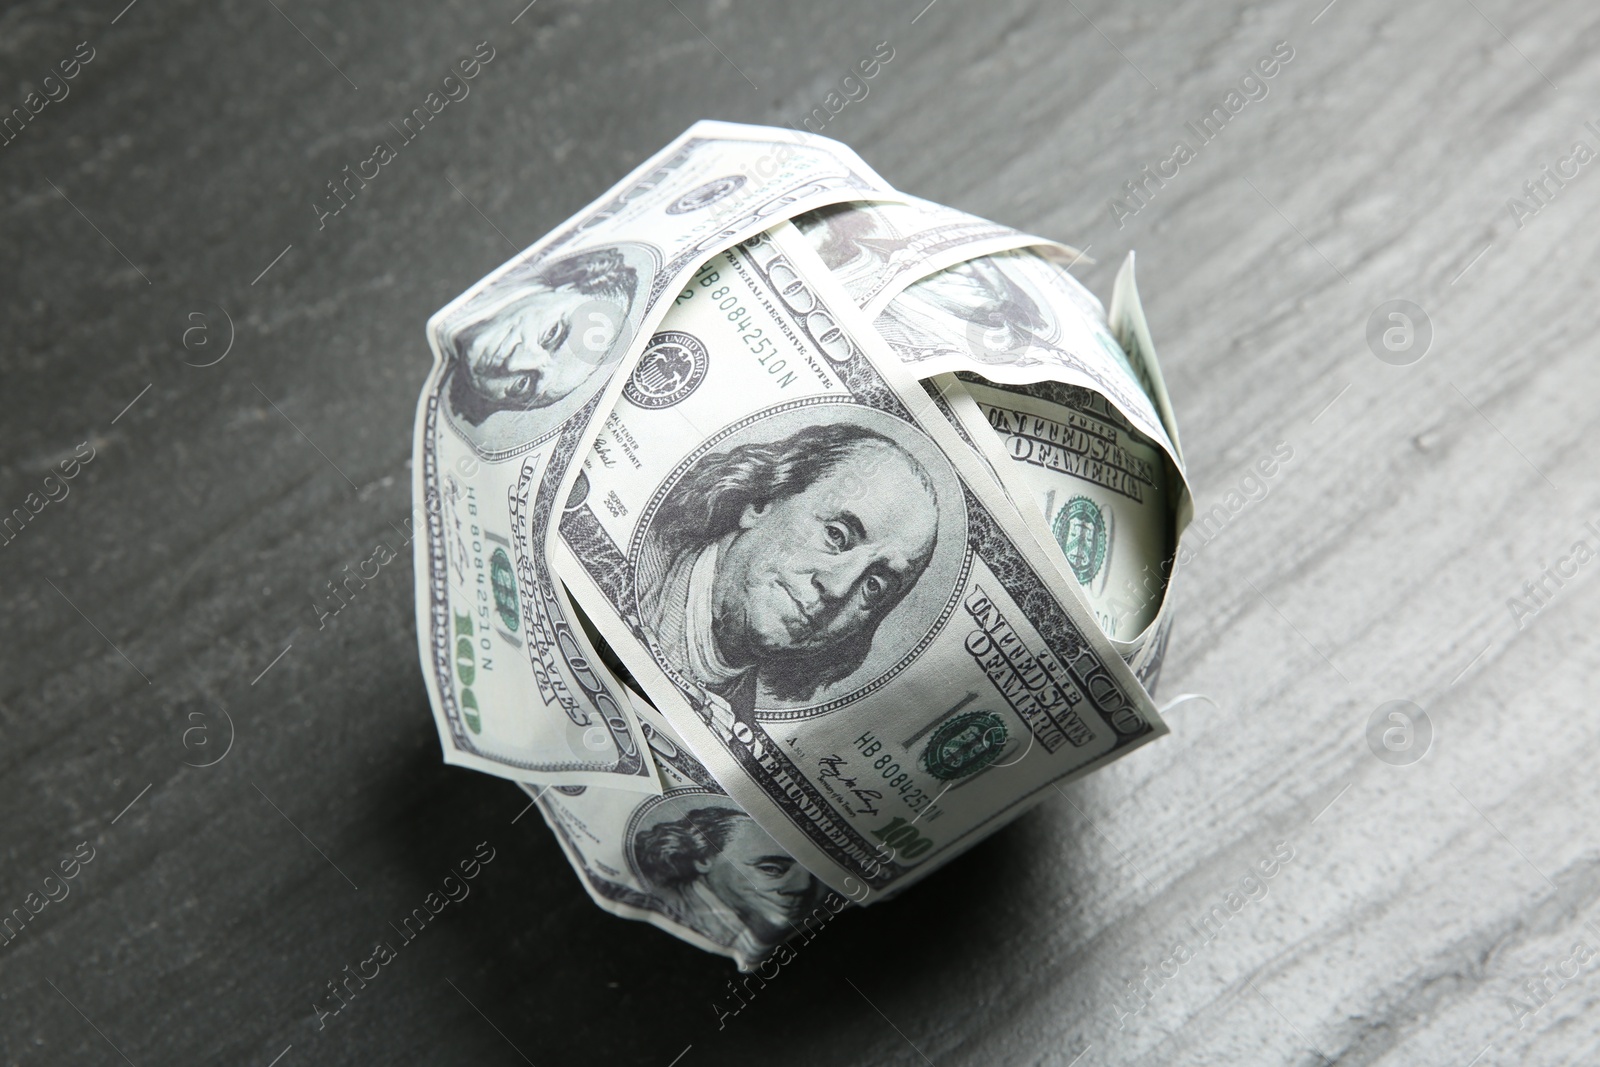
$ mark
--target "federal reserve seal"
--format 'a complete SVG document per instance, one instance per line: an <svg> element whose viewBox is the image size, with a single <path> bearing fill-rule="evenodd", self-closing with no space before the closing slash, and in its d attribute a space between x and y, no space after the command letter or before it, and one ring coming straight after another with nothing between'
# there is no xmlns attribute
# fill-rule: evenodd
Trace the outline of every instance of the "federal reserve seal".
<svg viewBox="0 0 1600 1067"><path fill-rule="evenodd" d="M1108 532L1106 518L1098 504L1086 496L1072 496L1057 513L1052 523L1052 532L1079 583L1089 585L1100 572L1107 552Z"/></svg>
<svg viewBox="0 0 1600 1067"><path fill-rule="evenodd" d="M649 409L667 408L680 402L691 394L705 377L708 366L708 353L703 343L693 335L679 331L662 331L652 337L624 388L624 396L635 405Z"/></svg>
<svg viewBox="0 0 1600 1067"><path fill-rule="evenodd" d="M742 175L729 175L708 182L688 192L666 208L666 214L679 215L702 209L728 196L746 183L746 178Z"/></svg>
<svg viewBox="0 0 1600 1067"><path fill-rule="evenodd" d="M519 625L519 617L516 581L509 558L503 548L496 548L490 560L490 577L496 609L501 621L508 631L515 633Z"/></svg>
<svg viewBox="0 0 1600 1067"><path fill-rule="evenodd" d="M997 760L1004 751L1008 737L1005 725L998 715L985 711L974 711L957 715L940 725L934 732L920 758L923 768L934 777L943 781L951 781L966 777L986 768Z"/></svg>

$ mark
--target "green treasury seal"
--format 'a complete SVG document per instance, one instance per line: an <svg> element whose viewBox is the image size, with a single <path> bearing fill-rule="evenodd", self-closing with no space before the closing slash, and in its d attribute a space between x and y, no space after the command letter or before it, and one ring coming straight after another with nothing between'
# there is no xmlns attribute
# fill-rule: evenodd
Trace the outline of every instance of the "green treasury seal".
<svg viewBox="0 0 1600 1067"><path fill-rule="evenodd" d="M1103 565L1107 550L1107 525L1099 505L1086 496L1072 496L1056 514L1052 524L1052 532L1079 583L1085 585L1093 581Z"/></svg>
<svg viewBox="0 0 1600 1067"><path fill-rule="evenodd" d="M507 630L515 634L519 625L517 590L516 582L508 556L503 549L496 548L490 560L490 576L497 613Z"/></svg>
<svg viewBox="0 0 1600 1067"><path fill-rule="evenodd" d="M998 715L984 710L962 713L946 721L935 730L921 756L921 762L925 770L936 778L946 781L962 778L988 767L1003 753L1008 737L1006 727Z"/></svg>

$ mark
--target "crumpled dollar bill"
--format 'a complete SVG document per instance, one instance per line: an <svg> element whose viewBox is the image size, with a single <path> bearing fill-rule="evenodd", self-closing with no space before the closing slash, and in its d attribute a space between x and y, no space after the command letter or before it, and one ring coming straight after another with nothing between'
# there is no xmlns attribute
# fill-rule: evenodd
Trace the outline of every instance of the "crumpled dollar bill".
<svg viewBox="0 0 1600 1067"><path fill-rule="evenodd" d="M1096 768L1167 732L1150 695L1167 643L1173 559L1192 508L1177 429L1137 292L1132 255L1118 274L1110 312L1071 275L1075 249L896 192L847 146L797 131L701 121L553 232L478 282L428 321L434 365L419 399L413 489L427 534L414 540L419 653L446 761L515 780L532 796L594 901L750 967L847 906L872 903L903 890L1043 799L1050 787Z"/></svg>

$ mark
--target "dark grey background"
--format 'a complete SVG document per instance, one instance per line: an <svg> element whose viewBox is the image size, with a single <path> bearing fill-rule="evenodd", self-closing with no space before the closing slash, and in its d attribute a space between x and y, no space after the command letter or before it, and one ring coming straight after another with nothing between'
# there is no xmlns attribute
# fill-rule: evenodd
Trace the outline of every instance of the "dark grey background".
<svg viewBox="0 0 1600 1067"><path fill-rule="evenodd" d="M1591 163L1535 201L1524 188L1581 142L1600 148L1600 13L1576 0L1533 7L1510 0L1189 2L620 3L492 2L34 0L0 13L0 108L7 113L83 40L96 58L0 155L0 512L19 506L81 441L96 457L0 554L0 912L10 912L83 840L97 851L71 890L0 950L0 1062L11 1063L604 1063L1501 1064L1586 1062L1600 1052L1600 990L1573 946L1600 946L1593 697L1596 655L1592 561L1519 618L1507 602L1595 532L1595 244L1600 187ZM883 40L895 58L827 127L903 189L1081 246L1098 262L1078 271L1100 295L1133 247L1203 512L1220 505L1176 591L1180 613L1160 696L1205 692L1169 714L1174 733L1048 803L900 900L837 920L719 1030L731 965L593 907L524 796L506 781L443 766L416 659L408 552L322 630L312 603L409 514L409 457L427 314L583 205L697 118L796 123ZM472 889L322 1030L311 1004L482 840L497 850ZM356 200L319 231L313 204L483 39L498 56ZM1116 198L1282 40L1295 58L1133 216L1117 221ZM1433 324L1431 351L1406 367L1379 361L1365 340L1373 309L1398 298L1421 304ZM1396 698L1425 708L1432 747L1377 759L1368 719ZM1265 883L1244 882L1276 846L1295 857ZM1260 483L1249 474L1281 442L1293 458ZM1219 903L1228 919L1208 942L1195 924Z"/></svg>

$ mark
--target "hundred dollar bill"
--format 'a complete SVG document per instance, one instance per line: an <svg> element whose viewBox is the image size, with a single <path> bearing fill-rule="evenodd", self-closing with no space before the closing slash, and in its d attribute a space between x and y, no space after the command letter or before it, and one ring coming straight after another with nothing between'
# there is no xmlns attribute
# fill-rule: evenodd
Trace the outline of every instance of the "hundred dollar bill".
<svg viewBox="0 0 1600 1067"><path fill-rule="evenodd" d="M1161 450L1138 430L1103 396L1085 388L1050 381L1024 386L996 384L963 372L959 377L1012 465L1009 470L1024 482L1103 632L1117 641L1133 641L1147 629L1162 602L1142 587L1149 569L1173 554L1175 494L1169 491L1167 462Z"/></svg>
<svg viewBox="0 0 1600 1067"><path fill-rule="evenodd" d="M635 363L618 405L597 435L560 520L556 566L610 646L729 796L785 850L836 891L863 903L906 887L1037 801L1049 785L1088 771L1167 731L1152 704L1019 513L793 227L783 225L705 262Z"/></svg>
<svg viewBox="0 0 1600 1067"><path fill-rule="evenodd" d="M850 902L832 892L785 851L731 799L656 710L629 689L652 758L658 769L664 791L659 796L600 786L521 784L537 804L593 900L612 914L646 921L701 948L730 957L748 971L791 936L816 931Z"/></svg>
<svg viewBox="0 0 1600 1067"><path fill-rule="evenodd" d="M1185 465L1176 422L1166 384L1156 355L1137 286L1135 274L1135 254L1130 251L1116 277L1108 320L1108 325L1121 349L1128 354L1130 364L1148 397L1152 400L1172 448L1173 457L1181 470ZM1180 532L1188 520L1184 518L1179 524Z"/></svg>
<svg viewBox="0 0 1600 1067"><path fill-rule="evenodd" d="M1169 460L1098 394L1081 387L1048 381L1029 386L1000 386L966 372L923 379L925 390L1020 512L1037 520L1026 524L1071 581L1111 643L1151 693L1164 642L1154 640L1158 623L1164 623L1165 596L1175 538L1173 518L1182 481L1173 475Z"/></svg>
<svg viewBox="0 0 1600 1067"><path fill-rule="evenodd" d="M1131 251L1116 276L1108 323L1161 417L1180 477L1174 510L1172 536L1174 546L1193 517L1193 500L1184 474L1186 465L1168 390L1156 355L1135 279L1135 255ZM1158 600L1160 605L1147 637L1129 662L1142 683L1152 692L1159 676L1172 620L1172 585L1178 578L1177 554L1159 558L1135 581L1135 594Z"/></svg>
<svg viewBox="0 0 1600 1067"><path fill-rule="evenodd" d="M1176 459L1176 451L1133 363L1109 328L1102 306L1063 266L1027 249L971 259L918 281L896 296L874 320L879 332L917 377L967 371L998 383L1024 385L1054 379L1090 389L1108 398L1138 429Z"/></svg>
<svg viewBox="0 0 1600 1067"><path fill-rule="evenodd" d="M427 330L435 361L418 406L413 492L428 516L427 536L415 539L419 643L426 682L447 761L507 777L570 785L604 785L653 792L660 788L636 718L573 617L564 589L549 569L547 542L555 515L590 444L596 412L610 411L623 384L613 375L635 358L691 272L712 254L797 213L840 201L899 197L849 149L823 137L702 121L599 199L432 316Z"/></svg>
<svg viewBox="0 0 1600 1067"><path fill-rule="evenodd" d="M872 318L911 283L961 262L989 254L1027 247L1050 249L1053 254L1077 259L1083 256L1076 250L940 204L910 197L905 204L863 203L836 205L797 217L793 222L807 236L817 254L849 292L852 300Z"/></svg>
<svg viewBox="0 0 1600 1067"><path fill-rule="evenodd" d="M1152 587L1150 579L1173 551L1182 472L1168 470L1182 461L1170 438L1170 407L1153 362L1138 357L1130 265L1119 275L1123 336L1114 334L1099 303L1062 266L1039 255L1048 243L933 204L825 208L795 221L856 302L877 324L908 365L935 382L956 368L965 388L941 382L941 407L988 462L1015 502L1025 499L1042 510L1047 526L1041 540L1059 547L1104 632L1130 657L1165 602L1165 576ZM1109 393L1163 439L1158 446L1100 393ZM993 454L994 438L978 427L980 417L997 431L1014 466ZM1076 386L1055 381L1068 364ZM981 410L963 403L963 393L981 401ZM1007 468L1027 484L1017 493ZM1062 398L1073 398L1075 411L1062 407ZM1006 248L1001 229L1016 243Z"/></svg>

